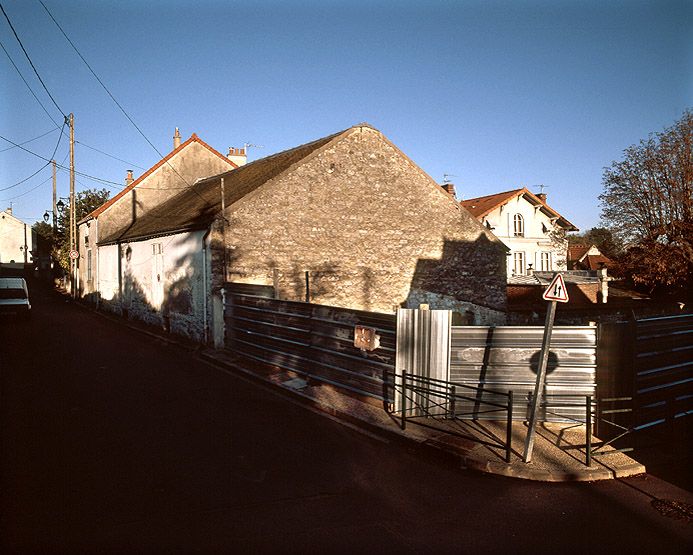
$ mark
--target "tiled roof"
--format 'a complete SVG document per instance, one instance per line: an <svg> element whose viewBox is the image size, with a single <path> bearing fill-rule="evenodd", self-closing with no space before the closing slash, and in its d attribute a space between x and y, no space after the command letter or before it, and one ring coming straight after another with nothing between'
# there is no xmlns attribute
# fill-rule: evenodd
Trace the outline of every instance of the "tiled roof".
<svg viewBox="0 0 693 555"><path fill-rule="evenodd" d="M479 219L491 212L495 208L517 196L524 190L522 188L486 196L463 200L459 203L464 207L474 216Z"/></svg>
<svg viewBox="0 0 693 555"><path fill-rule="evenodd" d="M526 188L521 188L486 196L463 200L459 203L465 208L475 217L480 220L496 208L521 195L525 196L529 202L535 206L540 206L551 218L558 218L560 225L569 231L578 231L578 228Z"/></svg>
<svg viewBox="0 0 693 555"><path fill-rule="evenodd" d="M595 270L599 269L604 266L608 266L612 262L607 256L601 255L587 255L583 263L587 268L591 270Z"/></svg>
<svg viewBox="0 0 693 555"><path fill-rule="evenodd" d="M568 248L568 261L578 261L588 252L592 245L573 245Z"/></svg>
<svg viewBox="0 0 693 555"><path fill-rule="evenodd" d="M186 147L193 143L199 144L226 162L233 168L238 168L236 164L210 146L199 138L196 133L193 133L190 138L159 161L113 197L98 207L82 219L79 223L97 217L108 208L133 189L154 172L169 161L176 155L183 151Z"/></svg>
<svg viewBox="0 0 693 555"><path fill-rule="evenodd" d="M248 194L279 175L338 137L352 131L354 127L300 146L254 161L234 170L198 181L194 185L149 211L133 223L103 239L98 243L107 244L122 240L151 237L184 231L205 228L221 210L220 183L223 177L225 194L224 198L225 206L230 206ZM368 125L363 124L355 127L363 127Z"/></svg>

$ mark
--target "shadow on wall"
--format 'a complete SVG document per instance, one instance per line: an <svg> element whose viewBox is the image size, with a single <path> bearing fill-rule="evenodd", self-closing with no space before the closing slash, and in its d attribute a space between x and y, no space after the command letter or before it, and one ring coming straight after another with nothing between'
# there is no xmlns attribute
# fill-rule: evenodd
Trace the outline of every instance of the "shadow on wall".
<svg viewBox="0 0 693 555"><path fill-rule="evenodd" d="M119 284L119 291L114 300L103 303L105 308L121 313L127 319L138 320L166 331L202 342L208 335L211 317L210 310L211 285L213 281L203 267L203 256L201 251L188 249L186 253L171 260L170 252L175 250L175 244L164 240L159 253L154 245L144 260L134 261L131 245L120 246L121 260L121 280ZM221 277L223 270L223 257L220 242L212 241L207 253L208 260ZM233 264L232 258L226 264Z"/></svg>
<svg viewBox="0 0 693 555"><path fill-rule="evenodd" d="M467 302L501 311L506 309L506 248L501 244L493 242L483 235L473 241L444 241L441 259L419 259L411 282L409 295L403 306L418 305L417 300L414 295L414 291L421 291L450 298L457 301Z"/></svg>

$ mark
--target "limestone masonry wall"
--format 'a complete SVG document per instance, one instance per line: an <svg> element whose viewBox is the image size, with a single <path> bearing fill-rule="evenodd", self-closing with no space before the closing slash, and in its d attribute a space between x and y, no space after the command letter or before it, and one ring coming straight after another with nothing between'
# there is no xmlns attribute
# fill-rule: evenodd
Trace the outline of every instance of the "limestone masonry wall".
<svg viewBox="0 0 693 555"><path fill-rule="evenodd" d="M506 248L424 173L376 131L362 126L322 151L318 151L306 162L243 198L226 211L227 280L273 285L281 299L305 300L307 271L311 302L373 311L392 312L399 306L415 307L421 302L428 302L432 307L475 311L477 323L503 323L506 304Z"/></svg>

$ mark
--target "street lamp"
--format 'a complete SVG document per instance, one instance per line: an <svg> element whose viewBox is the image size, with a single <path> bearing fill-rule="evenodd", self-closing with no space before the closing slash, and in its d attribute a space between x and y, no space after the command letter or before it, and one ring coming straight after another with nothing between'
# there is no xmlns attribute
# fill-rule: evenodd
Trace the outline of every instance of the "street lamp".
<svg viewBox="0 0 693 555"><path fill-rule="evenodd" d="M43 218L46 223L48 223L50 217L49 213L53 215L53 224L54 230L56 227L56 214L54 210L46 210L44 213ZM63 197L60 197L59 201L56 203L55 207L60 214L62 214L66 205L63 201Z"/></svg>

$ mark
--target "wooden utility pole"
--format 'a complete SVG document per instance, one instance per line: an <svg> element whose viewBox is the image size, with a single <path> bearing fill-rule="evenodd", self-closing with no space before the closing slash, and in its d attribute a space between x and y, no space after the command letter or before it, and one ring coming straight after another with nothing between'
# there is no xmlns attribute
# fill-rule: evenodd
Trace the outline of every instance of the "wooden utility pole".
<svg viewBox="0 0 693 555"><path fill-rule="evenodd" d="M69 116L70 138L70 226L70 261L71 274L70 278L71 282L71 294L73 298L76 296L76 273L77 263L76 259L72 257L72 253L76 250L76 223L75 218L76 214L75 199L75 180L74 157L74 116L71 112Z"/></svg>
<svg viewBox="0 0 693 555"><path fill-rule="evenodd" d="M52 159L52 183L53 187L52 192L52 211L53 219L52 223L53 227L53 234L56 235L57 225L56 217L57 207L57 182L56 165L56 161Z"/></svg>

